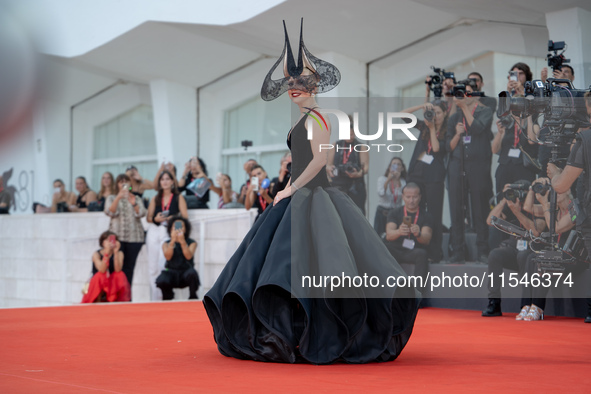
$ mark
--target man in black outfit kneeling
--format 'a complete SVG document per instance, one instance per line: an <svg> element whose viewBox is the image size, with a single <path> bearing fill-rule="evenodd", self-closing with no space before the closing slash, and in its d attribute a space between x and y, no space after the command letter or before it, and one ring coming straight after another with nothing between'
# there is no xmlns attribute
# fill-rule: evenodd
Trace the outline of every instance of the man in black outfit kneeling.
<svg viewBox="0 0 591 394"><path fill-rule="evenodd" d="M431 241L432 233L432 220L426 211L420 208L420 202L421 198L420 187L415 183L409 182L403 189L402 194L405 206L394 209L388 214L385 239L385 243L393 257L400 263L415 264L414 275L422 278L422 285L420 289L424 297L424 291L427 287L425 281L429 270L427 247Z"/></svg>

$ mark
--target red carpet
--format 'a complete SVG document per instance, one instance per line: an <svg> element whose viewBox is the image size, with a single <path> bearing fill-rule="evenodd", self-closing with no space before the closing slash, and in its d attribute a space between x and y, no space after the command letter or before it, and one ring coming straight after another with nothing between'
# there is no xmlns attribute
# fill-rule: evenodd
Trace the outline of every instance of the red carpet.
<svg viewBox="0 0 591 394"><path fill-rule="evenodd" d="M0 310L0 393L30 393L109 392L113 393L180 392L352 392L401 391L406 392L539 391L588 391L591 381L591 324L584 324L582 319L550 318L541 322L515 322L513 314L498 318L481 318L478 312L427 308L420 311L413 336L402 354L396 361L382 364L313 366L275 364L236 360L219 355L213 339L211 328L201 302L92 305L51 308L10 309Z"/></svg>

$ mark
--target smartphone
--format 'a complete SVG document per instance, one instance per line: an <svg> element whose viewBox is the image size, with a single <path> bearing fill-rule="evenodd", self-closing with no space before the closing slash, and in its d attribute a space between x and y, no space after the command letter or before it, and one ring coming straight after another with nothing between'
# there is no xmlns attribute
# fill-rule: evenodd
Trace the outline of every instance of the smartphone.
<svg viewBox="0 0 591 394"><path fill-rule="evenodd" d="M510 71L509 74L509 79L513 81L518 81L518 72L516 71Z"/></svg>
<svg viewBox="0 0 591 394"><path fill-rule="evenodd" d="M390 170L395 172L398 171L399 165L398 163L393 163L391 166Z"/></svg>
<svg viewBox="0 0 591 394"><path fill-rule="evenodd" d="M114 235L110 235L108 239L111 244L114 245L116 244L116 236Z"/></svg>
<svg viewBox="0 0 591 394"><path fill-rule="evenodd" d="M251 182L253 186L253 191L258 191L259 189L259 180L257 176L251 178Z"/></svg>
<svg viewBox="0 0 591 394"><path fill-rule="evenodd" d="M166 211L162 211L161 213L163 217L168 217L169 215L169 210L164 210Z"/></svg>
<svg viewBox="0 0 591 394"><path fill-rule="evenodd" d="M411 222L411 217L409 216L405 216L403 219L403 224L408 225L406 226L411 226L412 220Z"/></svg>
<svg viewBox="0 0 591 394"><path fill-rule="evenodd" d="M182 230L182 222L178 221L176 223L175 221L174 228L176 230Z"/></svg>

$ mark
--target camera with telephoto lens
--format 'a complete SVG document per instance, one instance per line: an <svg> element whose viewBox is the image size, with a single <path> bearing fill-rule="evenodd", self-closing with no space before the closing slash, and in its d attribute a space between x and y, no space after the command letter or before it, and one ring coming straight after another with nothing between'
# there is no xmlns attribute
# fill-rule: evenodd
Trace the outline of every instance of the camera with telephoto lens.
<svg viewBox="0 0 591 394"><path fill-rule="evenodd" d="M571 59L566 59L564 55L567 46L564 41L560 41L556 42L549 40L548 45L548 51L554 53L547 53L547 63L548 67L550 67L554 70L562 70L562 65L565 63L569 63ZM557 52L563 50L559 53Z"/></svg>
<svg viewBox="0 0 591 394"><path fill-rule="evenodd" d="M451 93L453 97L461 99L465 97L479 97L484 96L483 92L474 91L470 92L466 92L466 85L470 84L469 80L464 80L453 86Z"/></svg>
<svg viewBox="0 0 591 394"><path fill-rule="evenodd" d="M528 193L530 187L529 182L524 182L521 183L510 184L508 189L504 191L503 195L505 199L515 203L518 198L522 202L526 197Z"/></svg>
<svg viewBox="0 0 591 394"><path fill-rule="evenodd" d="M534 192L543 196L545 196L548 191L552 189L551 185L548 184L536 183L532 185L532 189Z"/></svg>
<svg viewBox="0 0 591 394"><path fill-rule="evenodd" d="M437 98L441 98L442 96L443 81L446 79L451 79L456 82L455 78L455 74L452 72L447 72L443 69L432 66L431 67L433 70L434 74L429 76L430 80L424 82L429 85L430 90L434 92L434 96Z"/></svg>
<svg viewBox="0 0 591 394"><path fill-rule="evenodd" d="M357 165L350 163L346 163L344 164L340 164L336 166L338 175L343 177L347 177L348 179L347 173L351 173L356 172L360 169Z"/></svg>
<svg viewBox="0 0 591 394"><path fill-rule="evenodd" d="M502 126L506 129L511 129L514 127L515 123L515 121L512 115L508 114L510 115L502 116L499 119Z"/></svg>

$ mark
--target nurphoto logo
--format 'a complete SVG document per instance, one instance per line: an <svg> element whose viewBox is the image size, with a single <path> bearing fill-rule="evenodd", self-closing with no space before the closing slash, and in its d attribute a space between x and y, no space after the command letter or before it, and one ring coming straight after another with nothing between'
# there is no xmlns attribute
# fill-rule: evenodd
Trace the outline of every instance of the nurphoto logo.
<svg viewBox="0 0 591 394"><path fill-rule="evenodd" d="M339 140L348 140L350 137L350 130L353 129L356 139L363 141L373 141L379 139L384 134L384 112L378 112L378 130L373 134L362 134L359 129L359 113L354 111L353 118L353 125L351 125L349 117L345 112L333 109L318 109L306 108L309 109L307 124L307 136L308 140L312 140L313 121L317 122L322 130L329 127L323 115L334 114L337 118ZM388 141L393 141L393 134L395 130L400 130L412 141L418 140L410 131L417 123L417 119L415 115L406 113L390 112L386 112L386 136ZM381 148L385 148L389 152L401 152L404 148L399 144L356 144L345 149L352 149L358 152L366 152L372 149L376 149L379 152ZM336 147L332 144L320 144L319 150L330 150ZM393 121L400 118L400 123ZM404 121L401 119L409 119L409 121Z"/></svg>

